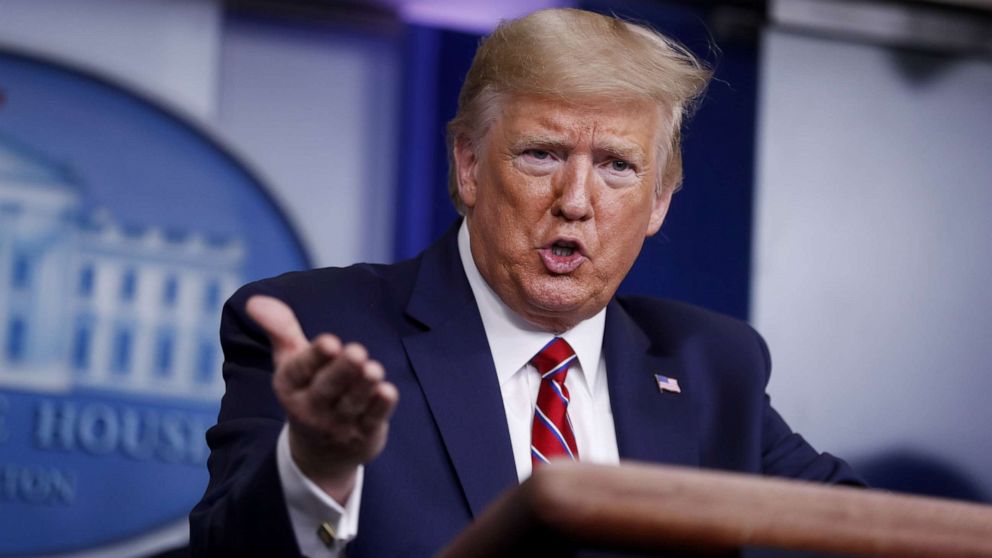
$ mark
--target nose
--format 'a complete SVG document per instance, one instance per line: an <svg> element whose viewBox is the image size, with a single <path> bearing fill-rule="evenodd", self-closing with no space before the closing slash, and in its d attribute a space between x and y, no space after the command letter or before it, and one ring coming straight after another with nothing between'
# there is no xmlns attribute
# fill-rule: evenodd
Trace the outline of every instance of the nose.
<svg viewBox="0 0 992 558"><path fill-rule="evenodd" d="M581 157L572 157L567 161L558 178L555 188L556 198L553 210L554 215L570 221L585 221L593 216L593 206L591 197L594 177L593 176L594 169L590 162Z"/></svg>

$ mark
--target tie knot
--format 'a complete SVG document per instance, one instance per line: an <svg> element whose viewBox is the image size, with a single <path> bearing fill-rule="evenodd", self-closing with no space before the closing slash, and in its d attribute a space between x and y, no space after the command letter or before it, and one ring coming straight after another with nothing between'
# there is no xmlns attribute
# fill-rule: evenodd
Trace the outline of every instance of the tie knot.
<svg viewBox="0 0 992 558"><path fill-rule="evenodd" d="M530 361L541 374L543 379L548 379L559 375L562 382L569 366L576 357L572 347L562 338L556 337L551 341Z"/></svg>

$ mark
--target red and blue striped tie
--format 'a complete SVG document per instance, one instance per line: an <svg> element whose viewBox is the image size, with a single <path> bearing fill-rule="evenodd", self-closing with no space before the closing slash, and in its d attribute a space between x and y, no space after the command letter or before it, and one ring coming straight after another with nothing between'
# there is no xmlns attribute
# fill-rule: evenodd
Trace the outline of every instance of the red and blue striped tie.
<svg viewBox="0 0 992 558"><path fill-rule="evenodd" d="M573 363L576 357L573 350L564 339L556 337L530 361L540 373L542 378L538 394L532 430L531 454L533 467L546 463L553 459L562 458L578 460L578 452L571 424L567 412L569 397L565 382L569 366Z"/></svg>

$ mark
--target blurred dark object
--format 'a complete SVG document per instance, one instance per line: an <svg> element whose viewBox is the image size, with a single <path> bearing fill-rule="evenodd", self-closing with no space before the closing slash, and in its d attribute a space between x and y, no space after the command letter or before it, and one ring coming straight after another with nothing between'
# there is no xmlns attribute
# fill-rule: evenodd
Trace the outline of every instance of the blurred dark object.
<svg viewBox="0 0 992 558"><path fill-rule="evenodd" d="M992 499L974 481L952 464L942 461L941 459L906 450L900 450L883 454L854 463L856 470L875 488L920 495L933 496L980 503L992 503Z"/></svg>

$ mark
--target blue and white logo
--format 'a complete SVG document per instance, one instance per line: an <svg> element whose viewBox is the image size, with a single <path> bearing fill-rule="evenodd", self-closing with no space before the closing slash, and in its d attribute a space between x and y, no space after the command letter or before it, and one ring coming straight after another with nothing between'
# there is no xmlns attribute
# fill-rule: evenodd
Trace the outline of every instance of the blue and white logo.
<svg viewBox="0 0 992 558"><path fill-rule="evenodd" d="M254 177L214 142L184 121L106 82L23 56L0 54L0 258L0 556L95 552L102 556L125 556L154 549L155 541L173 541L185 534L186 514L205 489L207 449L203 434L214 422L223 386L218 330L221 304L242 282L307 264L295 235Z"/></svg>

